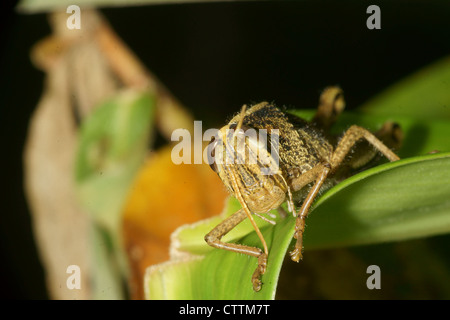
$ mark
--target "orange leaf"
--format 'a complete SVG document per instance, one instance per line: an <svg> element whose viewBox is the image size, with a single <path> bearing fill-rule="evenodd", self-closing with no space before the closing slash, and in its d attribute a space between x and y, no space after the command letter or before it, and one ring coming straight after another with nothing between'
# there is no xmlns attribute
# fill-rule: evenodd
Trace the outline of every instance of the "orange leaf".
<svg viewBox="0 0 450 320"><path fill-rule="evenodd" d="M171 159L171 147L165 147L152 155L143 166L131 188L123 211L123 221L124 241L130 267L130 292L132 299L143 299L143 279L146 268L150 265L163 262L169 259L170 234L179 226L217 215L223 210L227 193L222 183L215 173L205 164L196 165L192 164L185 164L175 165Z"/></svg>

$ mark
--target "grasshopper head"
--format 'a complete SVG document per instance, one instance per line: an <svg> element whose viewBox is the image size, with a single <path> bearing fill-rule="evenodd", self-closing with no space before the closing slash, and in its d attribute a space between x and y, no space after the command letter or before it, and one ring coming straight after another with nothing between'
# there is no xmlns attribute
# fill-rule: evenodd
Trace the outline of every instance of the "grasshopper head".
<svg viewBox="0 0 450 320"><path fill-rule="evenodd" d="M267 132L258 132L252 128L234 123L232 123L220 129L216 135L212 138L208 148L209 163L211 167L219 176L227 188L233 195L240 194L246 203L250 211L257 213L265 213L280 206L285 201L287 189L287 186L282 176L278 164L278 149L274 153L272 139L268 139ZM268 147L269 143L271 145L270 152Z"/></svg>

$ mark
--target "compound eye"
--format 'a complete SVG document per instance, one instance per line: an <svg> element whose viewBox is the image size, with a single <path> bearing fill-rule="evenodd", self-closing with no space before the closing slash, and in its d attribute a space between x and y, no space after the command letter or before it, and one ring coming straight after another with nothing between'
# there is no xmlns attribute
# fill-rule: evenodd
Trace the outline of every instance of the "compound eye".
<svg viewBox="0 0 450 320"><path fill-rule="evenodd" d="M246 125L241 125L240 129L236 131L237 126L238 125L234 123L229 126L228 140L229 144L231 142L234 147L236 142L229 140L235 136L238 140L239 142L237 143L242 143L246 141L249 141L253 143L251 144L258 144L258 136L257 131L253 128Z"/></svg>
<svg viewBox="0 0 450 320"><path fill-rule="evenodd" d="M245 136L249 138L253 138L253 136L252 134L256 132L253 128L250 127L243 124L238 131L235 132L237 125L238 124L234 123L228 126L230 131L229 134L235 134L238 136ZM229 137L231 137L230 135ZM248 131L249 130L251 131Z"/></svg>
<svg viewBox="0 0 450 320"><path fill-rule="evenodd" d="M242 124L238 133L245 133L247 130L252 129L252 128L246 125ZM231 130L235 130L237 128L237 124L236 123L232 123L234 124L229 125L229 129Z"/></svg>
<svg viewBox="0 0 450 320"><path fill-rule="evenodd" d="M215 150L219 140L216 136L213 136L211 139L210 143L208 145L207 149L208 163L213 171L217 173L218 172L218 168L215 159Z"/></svg>

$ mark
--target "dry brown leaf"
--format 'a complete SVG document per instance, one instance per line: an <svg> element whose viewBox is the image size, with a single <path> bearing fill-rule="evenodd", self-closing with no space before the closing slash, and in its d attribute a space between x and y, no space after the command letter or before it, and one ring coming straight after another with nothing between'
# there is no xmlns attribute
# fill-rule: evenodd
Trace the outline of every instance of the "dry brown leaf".
<svg viewBox="0 0 450 320"><path fill-rule="evenodd" d="M47 72L45 88L43 95L31 120L24 155L25 188L32 215L33 229L40 256L46 273L47 285L50 297L56 299L90 299L89 225L88 216L78 203L74 188L73 175L73 166L75 153L77 146L77 120L74 114L74 110L82 116L88 113L93 106L116 90L116 85L105 61L101 56L93 38L88 34L84 34L82 41L78 39L76 46L68 45L73 42L63 36L56 30L53 36L35 46L32 51L32 61ZM70 290L65 283L69 275L66 268L71 265L78 265L81 271L81 290ZM54 25L60 25L54 21L65 17L60 15L53 16ZM86 24L91 20L86 14ZM95 65L94 70L91 64Z"/></svg>

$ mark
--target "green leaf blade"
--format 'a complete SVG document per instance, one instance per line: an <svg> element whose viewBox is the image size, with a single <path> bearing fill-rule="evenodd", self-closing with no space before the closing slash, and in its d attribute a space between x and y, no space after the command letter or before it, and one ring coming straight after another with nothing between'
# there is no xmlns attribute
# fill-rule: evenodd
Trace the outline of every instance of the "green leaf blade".
<svg viewBox="0 0 450 320"><path fill-rule="evenodd" d="M407 159L396 163L390 163L360 174L345 181L331 190L320 199L307 221L314 231L310 230L305 231L305 245L307 249L325 248L403 240L440 234L450 232L450 184L450 157L448 153Z"/></svg>
<svg viewBox="0 0 450 320"><path fill-rule="evenodd" d="M98 106L88 118L82 124L79 135L79 144L75 160L75 170L74 175L77 191L81 204L87 208L95 220L114 231L120 222L119 217L122 204L135 174L143 162L147 154L149 142L151 138L155 108L155 99L150 93L131 90L125 90Z"/></svg>
<svg viewBox="0 0 450 320"><path fill-rule="evenodd" d="M399 82L393 85L380 94L363 105L360 109L364 113L381 115L398 116L406 115L418 119L425 119L429 120L442 119L450 120L450 58L448 56L418 71Z"/></svg>

